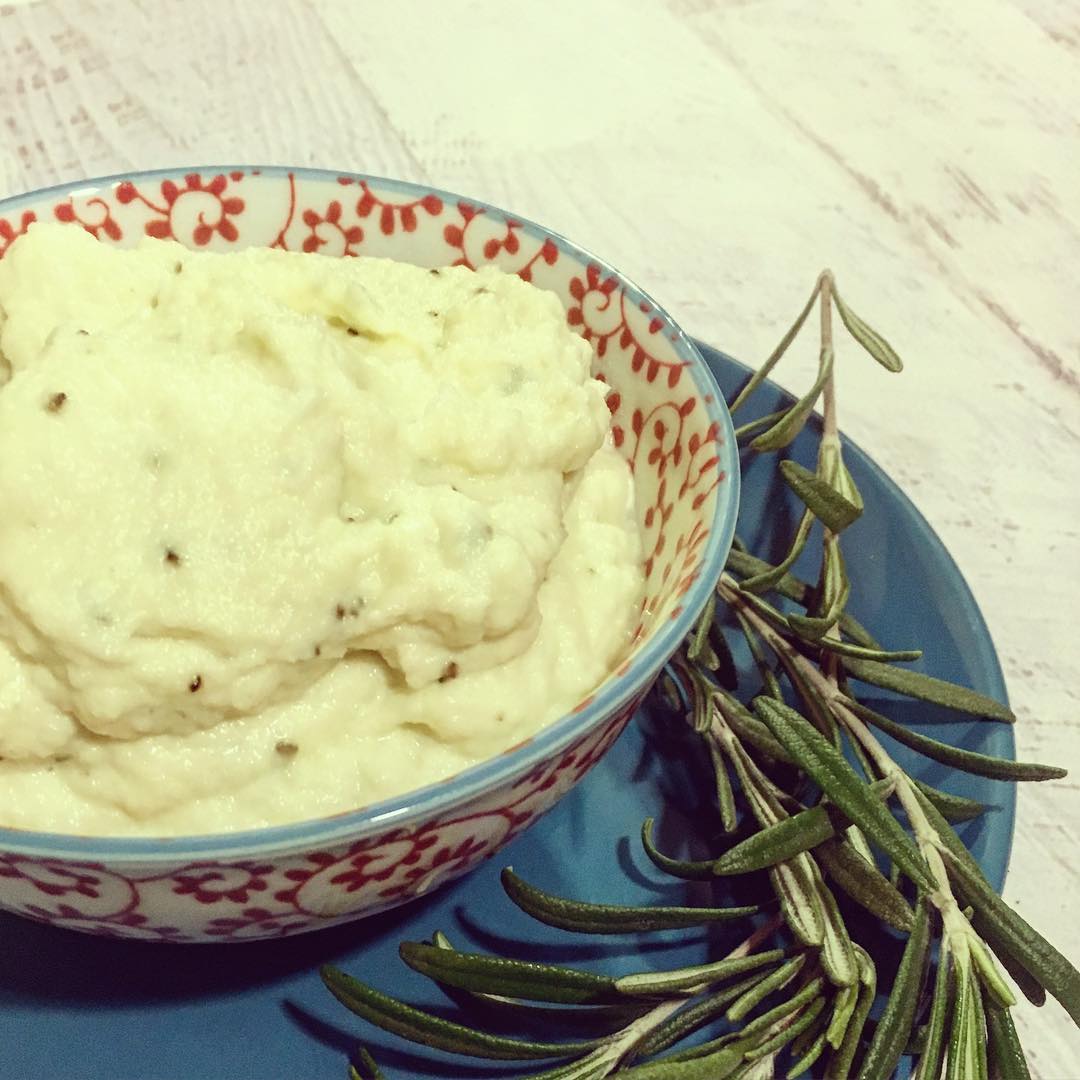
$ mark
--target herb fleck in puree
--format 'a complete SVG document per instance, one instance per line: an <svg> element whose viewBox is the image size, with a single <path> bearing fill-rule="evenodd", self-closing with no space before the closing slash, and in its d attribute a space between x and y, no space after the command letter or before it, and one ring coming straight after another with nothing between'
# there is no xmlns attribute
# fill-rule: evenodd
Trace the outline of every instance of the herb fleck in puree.
<svg viewBox="0 0 1080 1080"><path fill-rule="evenodd" d="M604 677L626 649L644 583L629 469L611 445L603 385L590 378L590 348L568 329L557 298L493 268L429 270L378 258L334 259L262 249L215 255L149 239L131 252L104 246L77 226L36 224L0 260L0 824L86 834L170 835L260 827L347 810L427 784L499 752L566 712Z"/></svg>

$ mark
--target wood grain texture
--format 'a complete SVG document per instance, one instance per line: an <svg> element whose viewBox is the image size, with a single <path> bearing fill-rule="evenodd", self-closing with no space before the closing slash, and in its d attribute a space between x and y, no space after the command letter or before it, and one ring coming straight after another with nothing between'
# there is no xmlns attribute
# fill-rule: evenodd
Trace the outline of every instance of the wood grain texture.
<svg viewBox="0 0 1080 1080"><path fill-rule="evenodd" d="M1075 318L1080 242L1080 17L1072 0L911 0L906 5L794 0L603 0L498 6L476 0L404 1L362 9L346 0L46 2L0 6L0 195L85 176L178 164L245 162L309 164L424 180L506 206L570 235L637 279L690 331L753 363L769 352L822 266L830 263L847 298L895 343L909 370L894 380L849 349L840 354L842 425L899 481L952 550L988 618L1020 718L1016 739L1022 757L1080 767L1080 661L1071 624L1080 604L1080 330ZM1007 899L1074 959L1080 959L1080 932L1071 907L1080 882L1080 778L1022 789ZM1080 1036L1053 1001L1040 1011L1021 1005L1018 1019L1037 1077L1080 1075ZM780 374L793 387L805 382L815 357L809 342Z"/></svg>

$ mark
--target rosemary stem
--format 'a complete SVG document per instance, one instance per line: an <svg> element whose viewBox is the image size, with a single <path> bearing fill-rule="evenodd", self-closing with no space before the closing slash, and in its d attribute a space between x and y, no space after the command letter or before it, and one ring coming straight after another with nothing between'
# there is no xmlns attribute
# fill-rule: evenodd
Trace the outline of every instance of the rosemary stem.
<svg viewBox="0 0 1080 1080"><path fill-rule="evenodd" d="M823 447L835 443L837 459L840 455L836 395L835 360L823 388ZM820 341L822 350L833 350L832 310L833 306L833 276L830 270L824 270L820 276ZM839 658L833 653L828 651L822 656L821 664L833 691L838 689ZM836 536L828 526L824 526L824 545L837 543ZM840 639L839 627L835 624L825 632L825 638Z"/></svg>
<svg viewBox="0 0 1080 1080"><path fill-rule="evenodd" d="M646 1013L632 1021L612 1037L611 1042L597 1051L597 1064L618 1065L658 1027L672 1015L687 1004L688 998L684 996L677 996L660 1003ZM778 913L758 927L724 958L733 959L746 957L752 953L781 927L783 920Z"/></svg>
<svg viewBox="0 0 1080 1080"><path fill-rule="evenodd" d="M967 958L969 938L974 932L955 898L940 851L943 842L926 816L915 794L912 782L904 770L900 768L865 724L845 707L834 678L828 676L788 644L759 614L743 601L729 575L721 576L718 588L723 599L737 606L775 652L784 654L806 679L816 685L847 730L866 750L885 778L894 783L894 791L907 815L918 846L938 886L929 898L941 915L944 929L959 960Z"/></svg>
<svg viewBox="0 0 1080 1080"><path fill-rule="evenodd" d="M831 271L827 270L820 275L820 337L822 349L833 349L832 312L833 277ZM834 374L830 374L823 387L823 431L826 439L838 439L838 432L835 379Z"/></svg>

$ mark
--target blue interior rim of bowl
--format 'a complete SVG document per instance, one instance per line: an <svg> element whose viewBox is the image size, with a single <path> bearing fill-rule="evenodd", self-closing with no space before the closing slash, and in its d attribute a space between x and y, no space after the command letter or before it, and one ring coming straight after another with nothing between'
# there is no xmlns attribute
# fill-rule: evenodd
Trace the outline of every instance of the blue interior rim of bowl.
<svg viewBox="0 0 1080 1080"><path fill-rule="evenodd" d="M710 419L719 423L718 468L727 477L717 490L716 510L701 558L699 574L682 600L682 611L659 626L647 639L624 675L605 680L585 709L562 717L536 733L526 745L478 764L437 783L341 814L252 830L162 837L81 836L0 827L0 850L56 858L95 859L147 863L213 856L238 857L264 852L288 853L320 845L361 839L384 830L438 815L507 781L551 757L611 715L615 714L658 670L691 629L723 567L735 531L740 481L739 459L732 422L719 387L694 342L650 295L606 262L560 235L531 221L480 200L425 185L349 171L252 165L207 165L125 173L67 183L0 200L0 217L52 200L91 194L126 180L140 182L237 171L261 174L255 180L294 178L335 183L340 178L363 181L380 188L408 195L434 193L452 205L462 201L499 220L513 220L532 239L551 240L563 255L615 277L633 303L647 303L673 333L670 339L680 360L684 361Z"/></svg>

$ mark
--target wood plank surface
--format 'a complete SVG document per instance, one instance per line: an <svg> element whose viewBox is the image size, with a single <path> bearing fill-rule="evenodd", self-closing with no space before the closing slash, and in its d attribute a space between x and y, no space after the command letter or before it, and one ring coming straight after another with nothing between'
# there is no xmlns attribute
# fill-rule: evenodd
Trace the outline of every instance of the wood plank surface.
<svg viewBox="0 0 1080 1080"><path fill-rule="evenodd" d="M1071 0L910 0L906 3L776 0L552 0L545 4L402 0L378 7L337 0L110 0L0 4L0 196L76 178L142 168L205 163L278 163L358 170L428 182L506 206L567 234L637 279L691 332L754 364L767 353L799 307L818 269L830 264L852 305L889 336L909 364L895 381L850 351L841 354L841 423L909 493L955 555L989 621L1020 719L1016 732L1020 756L1076 767L1076 779L1022 789L1006 898L1075 960L1080 959L1080 924L1073 914L1080 876L1080 660L1073 626L1080 599L1080 13ZM1016 1010L1034 1074L1047 1079L1080 1076L1080 1036L1056 1003ZM814 361L809 341L780 379L798 387Z"/></svg>

